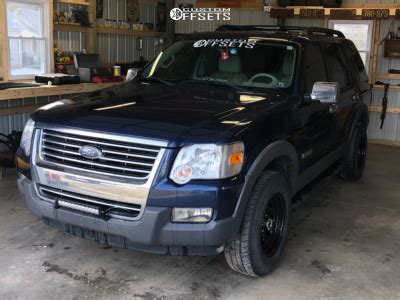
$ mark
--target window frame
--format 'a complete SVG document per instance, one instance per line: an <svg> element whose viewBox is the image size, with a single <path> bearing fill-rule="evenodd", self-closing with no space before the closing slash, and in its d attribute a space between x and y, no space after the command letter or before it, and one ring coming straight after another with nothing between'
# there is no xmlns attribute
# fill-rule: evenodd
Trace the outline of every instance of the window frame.
<svg viewBox="0 0 400 300"><path fill-rule="evenodd" d="M34 79L36 74L11 75L11 40L23 40L40 41L44 41L44 73L49 73L51 69L51 53L52 31L51 33L52 26L51 22L52 18L50 18L51 6L52 1L48 0L8 0L4 1L5 19L5 37L7 44L7 70L3 70L7 73L8 80L13 80ZM7 3L14 3L36 5L40 5L42 8L41 24L42 28L42 37L21 37L9 36L7 8Z"/></svg>
<svg viewBox="0 0 400 300"><path fill-rule="evenodd" d="M337 24L347 24L351 25L356 24L364 24L368 26L367 43L367 49L365 50L360 50L356 48L360 55L361 57L361 53L366 53L365 69L366 69L368 76L370 70L369 70L371 58L372 44L373 21L374 20L329 20L328 26L330 29L334 29L334 25Z"/></svg>
<svg viewBox="0 0 400 300"><path fill-rule="evenodd" d="M343 66L346 77L345 79L346 81L346 85L344 86L339 83L340 85L340 89L341 93L350 90L354 85L355 79L351 71L352 66L347 63L346 55L343 52L342 43L333 41L326 43L322 44L323 53L324 53L326 67L327 71L328 79L329 82L336 82L338 81L334 81L333 75L333 71L329 64L329 60L328 47L334 45L337 47L337 51L338 57L344 64Z"/></svg>
<svg viewBox="0 0 400 300"><path fill-rule="evenodd" d="M309 46L318 48L319 52L320 52L323 63L323 67L325 75L326 81L330 80L329 79L329 74L328 69L326 63L326 58L325 54L324 49L321 43L316 42L312 41L309 41L308 43L304 45L303 62L303 75L306 71L306 67L307 59L306 54L308 49L306 48ZM306 91L306 80L307 80L304 75L303 77L302 75L302 82L303 80L301 87L302 94L304 95L308 93L308 91ZM312 92L311 90L310 93Z"/></svg>

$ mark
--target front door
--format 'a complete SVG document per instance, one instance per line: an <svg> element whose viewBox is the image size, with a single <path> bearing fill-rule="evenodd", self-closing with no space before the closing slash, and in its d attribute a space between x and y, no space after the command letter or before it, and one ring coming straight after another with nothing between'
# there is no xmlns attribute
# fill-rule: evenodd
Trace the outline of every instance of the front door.
<svg viewBox="0 0 400 300"><path fill-rule="evenodd" d="M303 60L302 92L304 96L302 103L293 111L291 141L296 147L298 151L299 167L300 172L305 168L307 168L318 161L334 149L337 118L337 112L333 110L330 104L321 103L317 101L310 101L310 95L315 82L327 82L328 78L322 49L319 44L310 43L306 45Z"/></svg>

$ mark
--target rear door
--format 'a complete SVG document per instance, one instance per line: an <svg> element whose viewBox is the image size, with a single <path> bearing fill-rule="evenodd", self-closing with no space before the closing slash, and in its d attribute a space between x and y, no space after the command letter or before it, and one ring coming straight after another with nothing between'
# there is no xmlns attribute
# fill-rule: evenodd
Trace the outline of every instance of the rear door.
<svg viewBox="0 0 400 300"><path fill-rule="evenodd" d="M331 113L337 115L336 119L337 121L334 133L334 142L333 146L336 148L344 143L346 135L344 131L346 123L360 94L357 87L355 75L352 64L346 56L343 50L343 42L339 41L325 44L323 45L326 64L328 72L328 80L331 82L338 82L340 86L340 94L337 103L337 105Z"/></svg>

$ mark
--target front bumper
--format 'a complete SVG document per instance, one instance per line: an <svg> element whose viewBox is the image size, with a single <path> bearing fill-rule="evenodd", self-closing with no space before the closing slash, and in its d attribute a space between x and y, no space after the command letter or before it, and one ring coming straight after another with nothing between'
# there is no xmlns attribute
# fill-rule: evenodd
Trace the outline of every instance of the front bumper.
<svg viewBox="0 0 400 300"><path fill-rule="evenodd" d="M223 251L223 245L234 238L240 226L240 219L231 217L217 220L213 220L206 224L186 224L170 223L171 207L164 207L146 206L143 215L139 220L131 221L111 218L107 220L63 208L56 208L53 204L40 199L35 190L34 185L30 179L20 174L18 181L19 190L29 209L46 223L73 235L111 245L136 250L162 254L183 255L215 255Z"/></svg>

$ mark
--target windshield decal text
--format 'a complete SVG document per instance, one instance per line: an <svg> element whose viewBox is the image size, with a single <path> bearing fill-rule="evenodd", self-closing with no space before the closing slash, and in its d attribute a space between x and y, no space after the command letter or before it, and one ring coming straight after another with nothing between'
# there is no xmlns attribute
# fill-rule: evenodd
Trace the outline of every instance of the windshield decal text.
<svg viewBox="0 0 400 300"><path fill-rule="evenodd" d="M242 48L253 49L257 41L256 40L238 39L209 39L207 40L199 40L195 42L194 41L193 47L197 48L204 47L229 47Z"/></svg>

